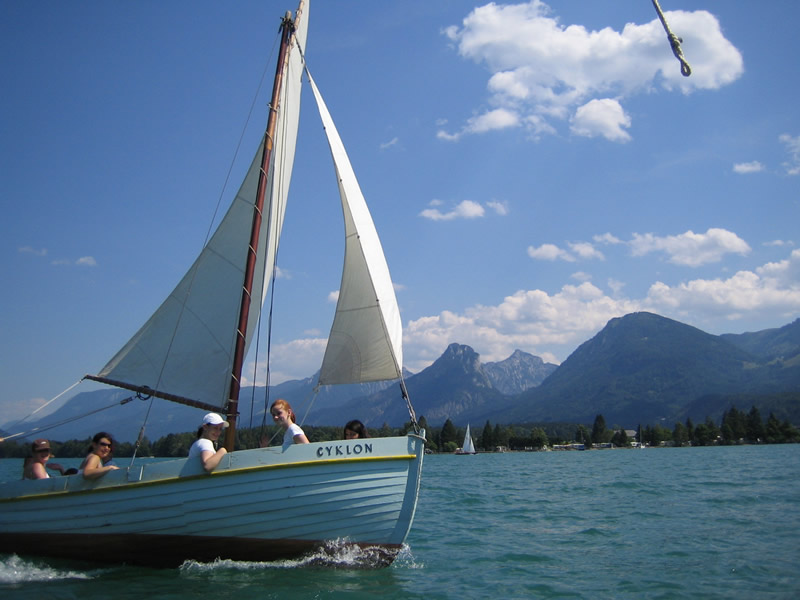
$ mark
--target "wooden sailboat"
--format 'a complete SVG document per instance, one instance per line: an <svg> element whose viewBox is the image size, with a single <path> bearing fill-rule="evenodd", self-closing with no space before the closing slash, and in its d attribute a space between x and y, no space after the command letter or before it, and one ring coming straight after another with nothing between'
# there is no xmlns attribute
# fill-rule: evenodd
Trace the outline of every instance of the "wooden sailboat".
<svg viewBox="0 0 800 600"><path fill-rule="evenodd" d="M471 436L469 423L467 426L465 435L462 447L455 452L460 455L477 454L476 453L475 447Z"/></svg>
<svg viewBox="0 0 800 600"><path fill-rule="evenodd" d="M424 455L424 431L419 429L402 380L402 328L388 268L370 215L336 129L314 82L308 75L333 156L345 221L345 259L338 304L320 374L320 384L354 383L398 378L416 431L406 436L351 440L245 450L234 449L240 374L264 295L264 282L271 279L288 194L297 132L309 1L302 0L293 19L288 12L282 23L281 43L267 128L249 170L225 218L186 275L149 320L99 373L88 379L224 414L230 424L224 441L229 452L213 473L207 475L196 458L132 465L90 482L79 475L30 481L13 481L0 486L0 552L162 566L178 565L189 559L204 561L223 559L258 561L298 557L325 547L330 541L374 549L380 563L390 562L405 540L414 518Z"/></svg>

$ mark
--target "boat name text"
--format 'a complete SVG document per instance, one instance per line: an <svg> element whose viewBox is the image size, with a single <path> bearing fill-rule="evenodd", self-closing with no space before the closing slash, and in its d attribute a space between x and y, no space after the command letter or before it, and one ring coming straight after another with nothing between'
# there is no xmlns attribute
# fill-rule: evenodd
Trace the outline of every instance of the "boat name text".
<svg viewBox="0 0 800 600"><path fill-rule="evenodd" d="M365 454L371 454L373 450L371 443L359 443L352 445L337 445L323 446L317 449L316 453L318 458L337 456L349 456Z"/></svg>

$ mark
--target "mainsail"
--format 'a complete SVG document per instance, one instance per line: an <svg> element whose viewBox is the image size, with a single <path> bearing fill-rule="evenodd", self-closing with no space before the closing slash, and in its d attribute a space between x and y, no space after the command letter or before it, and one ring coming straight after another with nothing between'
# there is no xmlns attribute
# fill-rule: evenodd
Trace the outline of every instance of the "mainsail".
<svg viewBox="0 0 800 600"><path fill-rule="evenodd" d="M216 407L224 407L227 401L251 228L265 139L265 135L231 207L193 265L173 291L145 324L98 374L97 379L158 390ZM301 80L303 70L301 53L290 49L281 89L277 112L273 157L269 166L263 225L258 240L259 249L250 299L250 314L246 334L246 348L251 341L265 292L264 281L270 281L276 251L283 223L294 158L300 106ZM305 44L308 21L307 4L302 19L298 19L293 38L302 48Z"/></svg>

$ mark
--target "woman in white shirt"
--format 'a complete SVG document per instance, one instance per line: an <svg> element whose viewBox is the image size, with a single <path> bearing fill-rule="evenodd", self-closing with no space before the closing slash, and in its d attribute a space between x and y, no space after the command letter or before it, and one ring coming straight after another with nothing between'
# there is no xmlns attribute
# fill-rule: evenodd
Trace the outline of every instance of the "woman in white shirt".
<svg viewBox="0 0 800 600"><path fill-rule="evenodd" d="M287 401L283 399L277 399L271 406L270 411L274 422L284 428L285 432L282 446L284 449L294 444L307 444L309 441L301 428L296 423L296 417L291 407Z"/></svg>
<svg viewBox="0 0 800 600"><path fill-rule="evenodd" d="M217 450L216 444L223 430L229 426L228 422L223 420L219 414L213 413L209 413L204 416L202 424L198 430L197 436L198 438L191 447L189 453L188 458L199 457L205 470L210 473L217 467L222 458L227 452L226 448L222 447Z"/></svg>

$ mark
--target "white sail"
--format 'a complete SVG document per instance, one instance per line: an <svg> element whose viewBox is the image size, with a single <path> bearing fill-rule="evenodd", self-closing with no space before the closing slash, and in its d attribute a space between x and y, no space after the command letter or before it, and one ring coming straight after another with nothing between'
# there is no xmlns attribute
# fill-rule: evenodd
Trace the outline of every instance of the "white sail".
<svg viewBox="0 0 800 600"><path fill-rule="evenodd" d="M138 386L145 386L220 407L226 403L236 338L238 318L264 139L229 210L195 262L174 290L146 323L100 372L98 376ZM302 69L301 53L290 49L287 69L281 91L273 155L265 200L264 219L260 233L258 258L255 270L246 340L248 346L257 323L265 288L262 282L270 280L276 251L283 223L294 157L299 116ZM307 5L295 31L296 41L304 48L308 21Z"/></svg>
<svg viewBox="0 0 800 600"><path fill-rule="evenodd" d="M345 258L336 311L319 377L319 384L338 384L364 382L399 378L402 370L402 328L399 310L385 257L373 221L339 135L318 89L309 74L310 82L325 129L335 166L345 223Z"/></svg>
<svg viewBox="0 0 800 600"><path fill-rule="evenodd" d="M476 453L473 441L471 437L470 427L468 423L466 430L464 441L462 445L462 453L467 454L472 454Z"/></svg>

